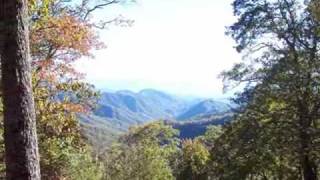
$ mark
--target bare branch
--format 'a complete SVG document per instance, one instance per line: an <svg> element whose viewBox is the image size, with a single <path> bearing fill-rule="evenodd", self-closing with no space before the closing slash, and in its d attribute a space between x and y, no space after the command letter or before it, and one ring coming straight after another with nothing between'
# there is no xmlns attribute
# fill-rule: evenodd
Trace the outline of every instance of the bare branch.
<svg viewBox="0 0 320 180"><path fill-rule="evenodd" d="M113 4L119 3L119 0L111 0L113 1L108 1L104 3L96 5L93 7L89 9L88 8L86 13L87 14L85 14L83 19L86 20L90 14L94 11L98 9L100 9L106 6ZM82 1L85 2L87 2L87 0Z"/></svg>

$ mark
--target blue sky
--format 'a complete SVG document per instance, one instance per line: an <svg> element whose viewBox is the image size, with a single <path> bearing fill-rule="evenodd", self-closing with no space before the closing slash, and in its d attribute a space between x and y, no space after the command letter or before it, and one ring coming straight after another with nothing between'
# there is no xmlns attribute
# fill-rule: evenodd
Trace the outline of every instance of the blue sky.
<svg viewBox="0 0 320 180"><path fill-rule="evenodd" d="M230 68L232 64L239 61L241 57L233 48L234 44L233 40L225 35L225 27L231 24L235 19L232 14L232 9L230 5L233 0L138 0L136 4L128 6L118 5L102 10L96 14L96 18L109 18L120 14L125 17L136 21L132 27L111 26L108 30L100 32L101 39L108 47L105 49L94 52L95 59L83 59L76 65L79 70L87 74L87 81L94 83L98 89L110 89L114 90L127 89L135 91L146 88L152 88L162 90L173 94L220 98L227 95L222 95L222 82L217 76L222 71Z"/></svg>

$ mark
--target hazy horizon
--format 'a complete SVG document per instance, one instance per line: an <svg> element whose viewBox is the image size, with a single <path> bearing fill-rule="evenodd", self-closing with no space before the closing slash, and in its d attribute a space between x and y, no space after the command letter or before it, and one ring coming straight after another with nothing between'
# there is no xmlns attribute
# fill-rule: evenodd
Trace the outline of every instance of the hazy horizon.
<svg viewBox="0 0 320 180"><path fill-rule="evenodd" d="M222 95L218 95L194 94L190 93L190 94L185 93L181 93L171 92L163 88L163 89L151 87L146 87L138 89L128 88L118 88L118 89L110 87L112 88L100 88L96 86L97 90L98 90L103 93L103 92L110 93L115 93L121 91L129 91L135 93L139 93L140 91L147 90L153 90L168 94L174 96L184 98L198 99L199 98L207 99L224 100L230 99L233 95L235 91L233 91L226 93Z"/></svg>
<svg viewBox="0 0 320 180"><path fill-rule="evenodd" d="M105 9L99 12L96 16L103 17L103 16L110 17L120 14L126 18L131 19L135 21L132 27L128 27L112 26L107 30L100 32L101 39L108 47L108 48L94 52L95 59L84 59L76 64L78 69L87 75L87 81L94 84L98 89L107 90L125 90L138 91L142 89L154 89L181 96L214 97L221 98L229 96L232 93L222 94L222 80L217 77L223 70L231 69L232 64L242 59L233 48L234 44L230 37L225 36L225 27L231 24L235 20L232 14L231 0L220 1L204 0L138 0L137 4L125 5L115 5L112 11Z"/></svg>

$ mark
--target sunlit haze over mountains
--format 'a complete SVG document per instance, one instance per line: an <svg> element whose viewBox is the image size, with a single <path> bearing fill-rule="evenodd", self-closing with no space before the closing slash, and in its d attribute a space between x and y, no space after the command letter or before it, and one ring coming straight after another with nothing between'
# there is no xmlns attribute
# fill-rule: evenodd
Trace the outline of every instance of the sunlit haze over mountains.
<svg viewBox="0 0 320 180"><path fill-rule="evenodd" d="M208 97L225 97L231 94L222 94L222 80L217 77L224 70L230 69L234 63L240 60L241 56L233 49L234 43L231 38L225 35L226 26L230 25L235 20L232 14L231 0L139 0L135 3L116 5L112 8L103 10L94 15L98 18L112 18L120 15L125 18L134 20L132 27L125 27L112 25L106 30L101 31L100 35L107 48L94 52L95 59L86 58L77 63L77 67L81 72L86 73L86 77L87 81L94 84L97 88L105 90L117 90L126 89L137 91L147 88L152 88L179 95L186 95Z"/></svg>

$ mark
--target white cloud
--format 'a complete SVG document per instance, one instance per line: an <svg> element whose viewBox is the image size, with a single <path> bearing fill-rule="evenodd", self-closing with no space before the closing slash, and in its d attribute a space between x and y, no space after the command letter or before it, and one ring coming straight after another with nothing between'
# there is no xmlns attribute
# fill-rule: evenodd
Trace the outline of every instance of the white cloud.
<svg viewBox="0 0 320 180"><path fill-rule="evenodd" d="M231 0L140 0L137 5L126 7L118 7L118 11L126 16L135 20L134 26L129 28L113 27L109 30L101 33L102 40L108 45L107 49L99 51L95 53L96 57L94 60L83 60L76 64L79 70L86 73L88 81L93 82L98 88L122 89L127 89L138 90L144 88L155 88L178 94L186 95L186 94L202 96L222 96L222 84L220 79L217 79L217 75L222 71L231 67L234 62L238 61L240 57L232 47L233 43L232 40L224 35L225 30L225 26L230 25L234 19L232 15L232 11L230 6Z"/></svg>

